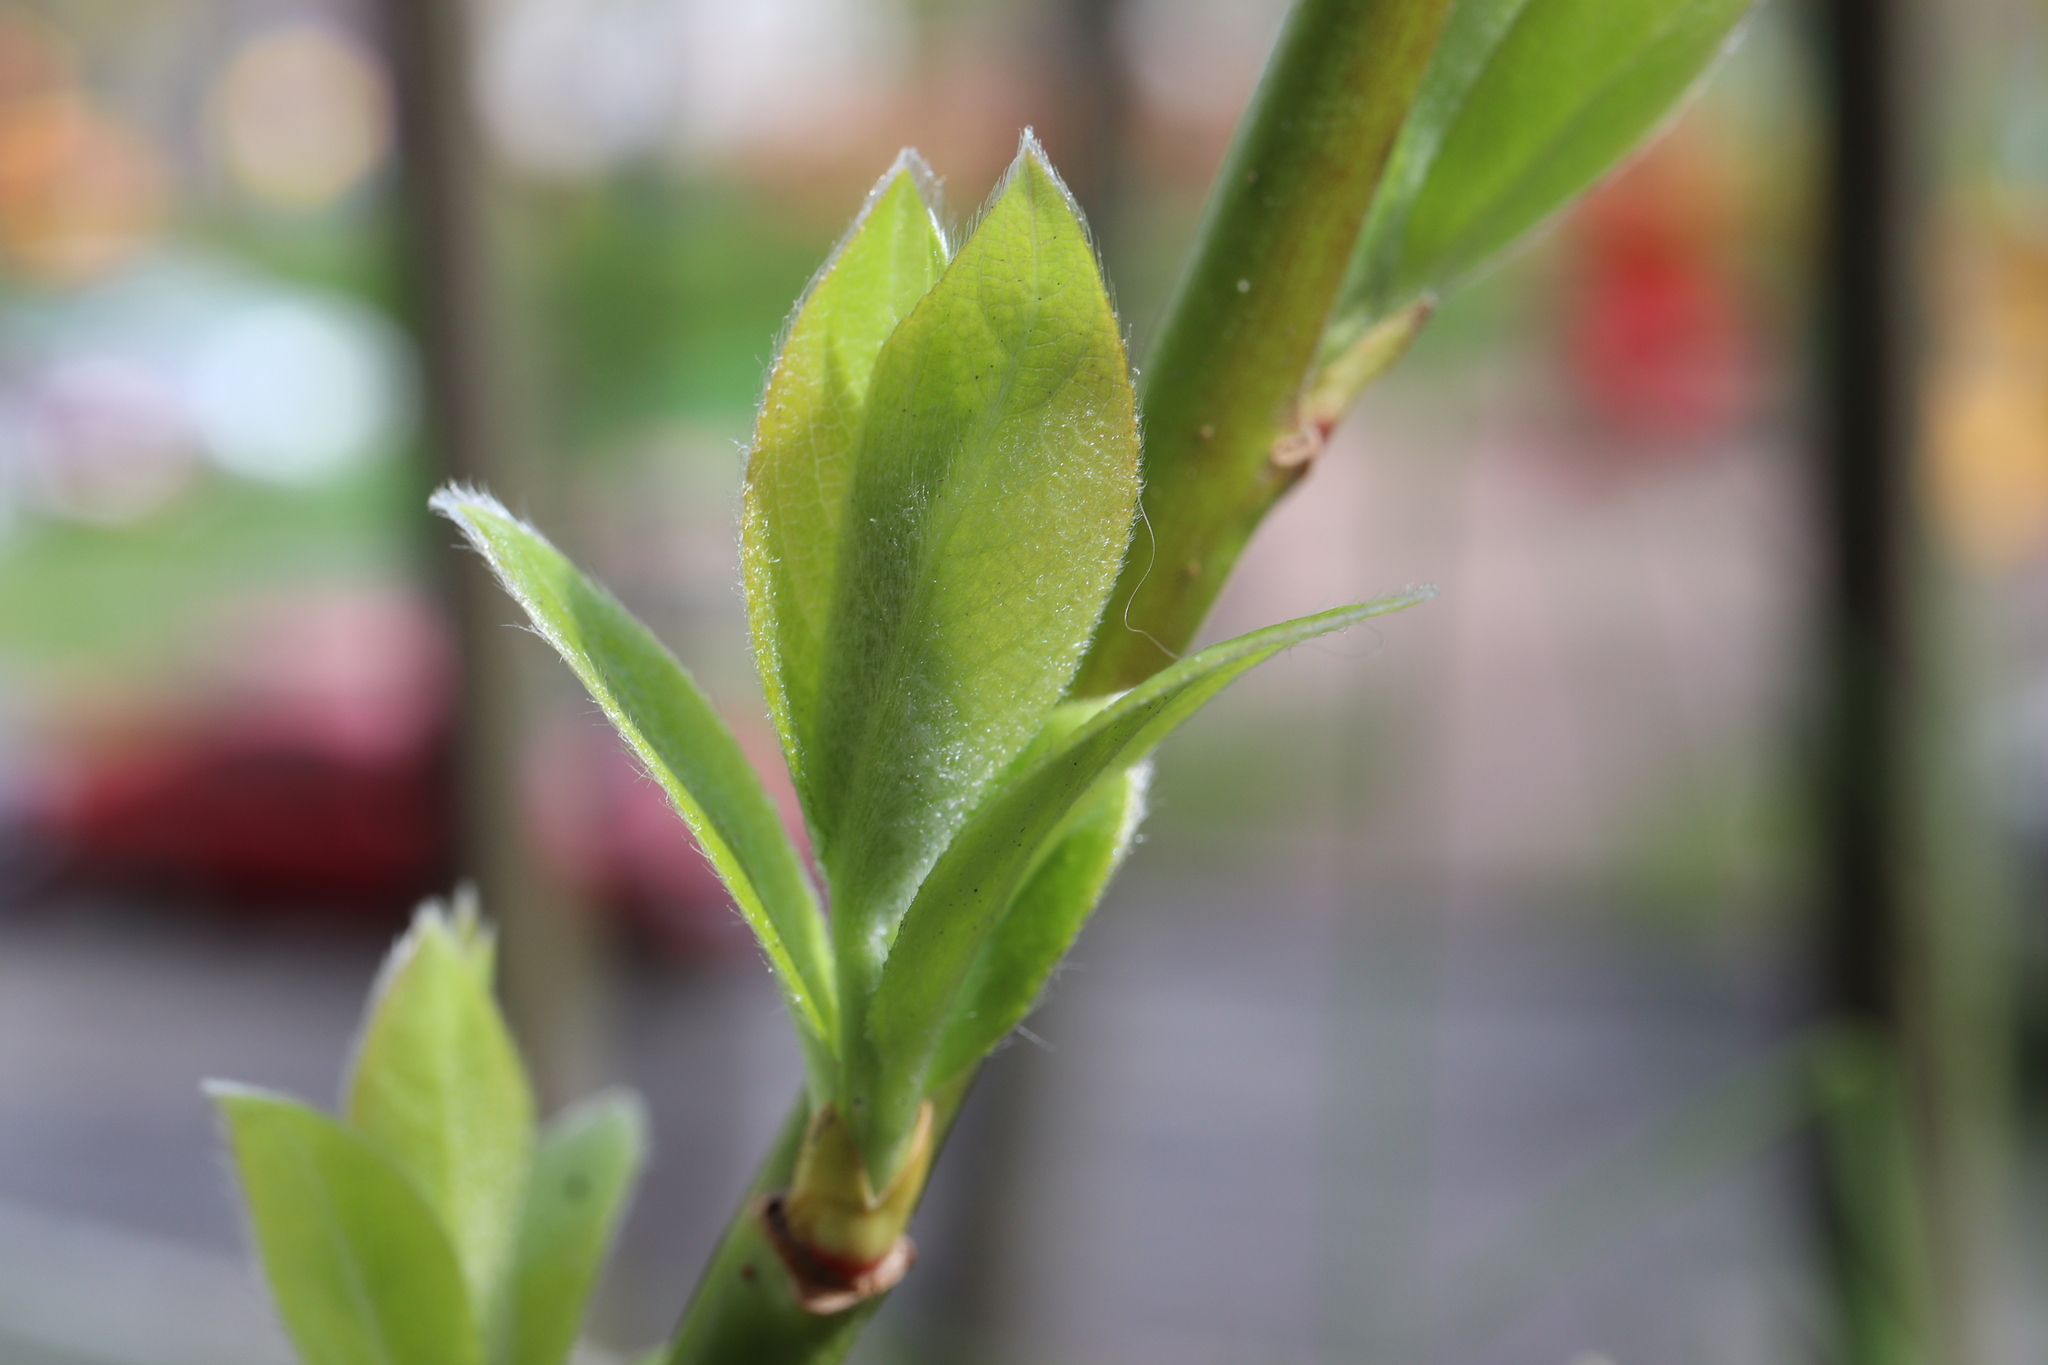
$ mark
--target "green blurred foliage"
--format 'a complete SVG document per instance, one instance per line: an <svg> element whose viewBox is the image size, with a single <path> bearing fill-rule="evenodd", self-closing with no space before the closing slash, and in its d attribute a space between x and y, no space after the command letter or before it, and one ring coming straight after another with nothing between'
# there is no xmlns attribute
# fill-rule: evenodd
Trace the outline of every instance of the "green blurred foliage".
<svg viewBox="0 0 2048 1365"><path fill-rule="evenodd" d="M533 194L529 251L536 276L536 309L563 457L584 456L650 422L685 417L740 429L759 397L774 338L832 237L739 184L673 178L643 170L585 189Z"/></svg>

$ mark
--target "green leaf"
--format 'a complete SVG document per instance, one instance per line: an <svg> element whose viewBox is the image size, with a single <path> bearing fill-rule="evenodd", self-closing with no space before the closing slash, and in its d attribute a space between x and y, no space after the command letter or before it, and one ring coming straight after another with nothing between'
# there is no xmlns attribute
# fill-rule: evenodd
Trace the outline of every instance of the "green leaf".
<svg viewBox="0 0 2048 1365"><path fill-rule="evenodd" d="M1425 589L1378 601L1346 607L1248 633L1180 661L1114 700L990 794L927 876L895 937L870 1014L871 1047L848 1051L863 1066L850 1090L854 1112L866 1116L859 1134L871 1170L890 1171L925 1090L934 1054L973 962L996 922L1084 798L1103 778L1136 765L1168 734L1237 677L1290 646L1426 599L1434 590Z"/></svg>
<svg viewBox="0 0 2048 1365"><path fill-rule="evenodd" d="M806 810L815 805L808 760L817 735L816 703L841 550L841 529L876 356L891 333L938 279L947 261L946 243L929 201L932 174L914 152L906 150L872 192L866 206L800 300L769 375L749 454L742 508L742 558L751 626L764 689Z"/></svg>
<svg viewBox="0 0 2048 1365"><path fill-rule="evenodd" d="M589 1296L647 1148L645 1111L635 1095L615 1090L581 1103L551 1124L535 1154L498 1349L492 1353L496 1365L563 1365L574 1345Z"/></svg>
<svg viewBox="0 0 2048 1365"><path fill-rule="evenodd" d="M1131 844L1144 815L1148 767L1142 763L1106 780L1088 798L1069 828L1026 881L987 939L959 991L960 1004L943 1036L929 1075L941 1082L974 1065L1009 1034L1035 1006L1053 972L1092 913Z"/></svg>
<svg viewBox="0 0 2048 1365"><path fill-rule="evenodd" d="M853 483L819 701L818 743L808 762L820 856L831 880L834 942L850 1039L902 907L992 778L1024 747L1068 683L1125 551L1137 494L1137 439L1131 383L1117 322L1074 202L1028 137L985 217L936 285L887 340L875 366Z"/></svg>
<svg viewBox="0 0 2048 1365"><path fill-rule="evenodd" d="M605 591L581 575L552 545L486 494L450 487L435 494L432 505L460 526L544 636L576 673L631 749L663 787L733 895L741 913L762 945L797 1028L815 1089L828 1085L837 1036L834 990L822 918L807 877L769 796L729 730L694 681L652 633Z"/></svg>
<svg viewBox="0 0 2048 1365"><path fill-rule="evenodd" d="M1667 117L1722 51L1753 0L1458 0L1367 218L1324 346L1325 358L1350 346L1369 326L1419 298L1439 293L1523 237L1615 165Z"/></svg>
<svg viewBox="0 0 2048 1365"><path fill-rule="evenodd" d="M284 1324L306 1365L482 1365L478 1332L453 1247L418 1188L369 1142L318 1111L285 1097L223 1083L206 1087L223 1115L248 1204L257 1247Z"/></svg>
<svg viewBox="0 0 2048 1365"><path fill-rule="evenodd" d="M480 1318L488 1312L512 1252L531 1157L534 1105L523 1066L490 991L491 941L469 905L452 922L435 902L427 902L389 956L371 1000L347 1090L348 1120L421 1189L450 1237Z"/></svg>

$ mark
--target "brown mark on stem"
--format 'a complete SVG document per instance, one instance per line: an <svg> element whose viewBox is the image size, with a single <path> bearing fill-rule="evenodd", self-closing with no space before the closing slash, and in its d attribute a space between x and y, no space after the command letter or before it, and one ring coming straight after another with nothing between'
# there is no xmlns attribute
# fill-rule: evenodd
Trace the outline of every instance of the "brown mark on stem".
<svg viewBox="0 0 2048 1365"><path fill-rule="evenodd" d="M1326 342L1325 355L1304 384L1295 405L1293 422L1276 436L1269 450L1268 463L1290 484L1304 475L1326 444L1330 434L1362 390L1400 358L1434 311L1434 300L1426 298L1396 312L1348 340L1338 339L1333 347Z"/></svg>
<svg viewBox="0 0 2048 1365"><path fill-rule="evenodd" d="M799 1303L809 1312L826 1315L842 1312L895 1286L913 1263L916 1250L904 1231L924 1187L934 1147L934 1105L923 1101L896 1172L879 1194L875 1191L852 1132L831 1103L820 1106L808 1120L786 1191L755 1202L754 1214L790 1275Z"/></svg>
<svg viewBox="0 0 2048 1365"><path fill-rule="evenodd" d="M800 1306L808 1313L823 1316L841 1313L895 1287L915 1262L916 1248L910 1236L901 1234L878 1261L858 1267L804 1243L789 1229L784 1198L776 1193L753 1200L751 1210L787 1271Z"/></svg>

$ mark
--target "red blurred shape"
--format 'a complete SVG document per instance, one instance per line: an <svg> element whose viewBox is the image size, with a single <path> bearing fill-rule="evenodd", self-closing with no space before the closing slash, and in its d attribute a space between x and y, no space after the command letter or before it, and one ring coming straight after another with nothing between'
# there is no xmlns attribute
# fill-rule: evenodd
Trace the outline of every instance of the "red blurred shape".
<svg viewBox="0 0 2048 1365"><path fill-rule="evenodd" d="M1731 217L1726 180L1693 139L1675 133L1622 175L1588 199L1575 216L1568 242L1574 272L1567 326L1569 367L1585 403L1599 419L1625 437L1656 442L1702 442L1724 437L1748 416L1755 403L1758 359L1740 297L1739 279L1728 258Z"/></svg>
<svg viewBox="0 0 2048 1365"><path fill-rule="evenodd" d="M527 823L552 871L592 903L646 933L668 951L684 958L752 954L752 938L709 862L661 789L603 722L581 709L558 715L545 726L528 757L526 787ZM749 758L763 775L799 848L806 846L795 798L773 734L764 724L728 717Z"/></svg>
<svg viewBox="0 0 2048 1365"><path fill-rule="evenodd" d="M421 897L445 888L450 821L439 753L429 747L405 754L364 757L339 752L318 733L259 721L160 739L147 748L85 766L37 823L60 851L66 876L148 890L196 894L244 905L308 903L395 915Z"/></svg>
<svg viewBox="0 0 2048 1365"><path fill-rule="evenodd" d="M27 831L67 881L192 896L249 907L322 906L381 916L400 913L422 896L447 889L452 822L447 759L452 713L452 657L445 633L429 608L402 592L370 589L265 594L232 602L197 639L195 677L182 694L166 685L118 698L119 719L85 717L79 738L47 764L42 781L25 793Z"/></svg>
<svg viewBox="0 0 2048 1365"><path fill-rule="evenodd" d="M55 857L59 877L68 881L189 897L260 911L317 907L384 919L398 916L423 896L445 892L455 875L452 777L453 659L444 629L421 604L397 593L359 591L269 595L237 601L203 636L198 696L181 703L158 693L130 696L120 720L91 722L27 794L27 834ZM527 837L580 902L631 925L672 954L688 957L750 954L752 940L717 876L665 796L604 724L579 703L540 726L524 759ZM801 822L774 735L763 722L738 720L734 727L802 844Z"/></svg>

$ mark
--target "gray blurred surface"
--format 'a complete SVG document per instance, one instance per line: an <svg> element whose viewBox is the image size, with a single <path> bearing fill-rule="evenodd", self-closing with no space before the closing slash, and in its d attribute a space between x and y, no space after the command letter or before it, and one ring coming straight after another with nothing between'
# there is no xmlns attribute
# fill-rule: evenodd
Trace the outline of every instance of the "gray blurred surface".
<svg viewBox="0 0 2048 1365"><path fill-rule="evenodd" d="M1787 1010L1786 959L1769 941L1702 943L1611 932L1476 904L1423 915L1416 890L1354 898L1313 880L1175 879L1140 862L1089 932L1031 1031L992 1062L918 1227L926 1261L880 1325L865 1359L1125 1363L1421 1361L1482 1365L1610 1360L1620 1365L1747 1365L1805 1359L1811 1350L1793 1185L1783 1151L1713 1174L1673 1172L1673 1192L1625 1210L1589 1209L1585 1236L1564 1220L1556 1248L1514 1241L1565 1185L1764 1053ZM331 1096L375 952L361 935L205 930L194 938L141 932L136 919L79 908L0 920L0 1362L257 1365L284 1358L250 1270L199 1079L218 1074L327 1098ZM617 1016L623 1072L651 1097L656 1153L596 1326L601 1341L624 1350L649 1343L668 1325L796 1081L795 1059L764 974L741 961L687 972L628 969ZM2013 1341L2039 1330L2024 1297L2014 1297Z"/></svg>
<svg viewBox="0 0 2048 1365"><path fill-rule="evenodd" d="M940 1186L924 1230L930 1291L906 1293L887 1341L998 1345L1004 1359L1132 1361L1324 1360L1343 1342L1387 1335L1396 1304L1362 1278L1407 1264L1427 1290L1495 1239L1556 1181L1752 1051L1758 993L1741 962L1709 962L1619 943L1593 955L1493 932L1424 934L1404 907L1355 923L1328 889L1234 880L1175 881L1156 871L1132 876L1088 935L1032 1032L995 1059L974 1109L1005 1110L1002 1133L971 1113L952 1161L1007 1188ZM253 930L149 935L137 918L70 906L5 920L0 949L0 1360L69 1341L78 1360L257 1362L276 1358L198 1081L224 1075L323 1100L332 1094L375 953L363 936ZM624 1072L650 1095L658 1145L599 1329L625 1347L651 1340L674 1312L796 1080L792 1050L764 975L745 962L690 972L629 972L618 1015ZM1455 1358L1505 1362L1592 1348L1631 1362L1776 1359L1783 1315L1764 1283L1782 1256L1769 1172L1744 1172L1688 1207L1654 1210L1640 1235L1584 1267L1541 1267L1534 1311ZM1749 1324L1716 1355L1678 1349L1701 1313ZM995 1277L978 1322L960 1320L961 1274ZM992 1164L984 1150L999 1136L1010 1156Z"/></svg>

